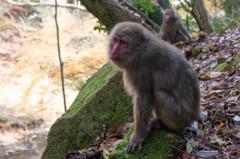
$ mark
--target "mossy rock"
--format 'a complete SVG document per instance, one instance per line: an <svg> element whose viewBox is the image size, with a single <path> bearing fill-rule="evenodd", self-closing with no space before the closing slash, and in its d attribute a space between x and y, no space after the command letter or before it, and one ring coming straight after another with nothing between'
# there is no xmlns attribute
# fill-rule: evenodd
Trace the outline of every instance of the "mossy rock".
<svg viewBox="0 0 240 159"><path fill-rule="evenodd" d="M179 149L184 149L186 142L179 136L178 136L173 132L166 130L151 130L147 139L144 143L142 152L139 152L138 148L133 154L128 154L126 151L127 146L131 135L133 130L133 126L132 128L127 135L127 136L122 142L118 144L114 150L114 151L109 154L109 159L159 159L174 158L174 157Z"/></svg>
<svg viewBox="0 0 240 159"><path fill-rule="evenodd" d="M204 55L203 51L202 53L201 51L197 56L196 58L199 59L201 59Z"/></svg>
<svg viewBox="0 0 240 159"><path fill-rule="evenodd" d="M130 97L128 97L123 88L122 73L118 72L115 67L109 64L106 64L93 76L89 79L80 91L78 95L68 111L53 124L49 132L47 142L47 146L42 156L42 159L63 159L68 151L76 151L89 146L92 142L89 136L88 136L83 132L86 131L95 137L99 135L100 129L103 123L107 124L107 128L112 128L116 122L124 124L133 121L132 116L132 110L133 110ZM157 130L151 131L149 137L144 144L142 153L136 152L132 154L126 154L125 150L127 146L132 130L131 130L123 142L119 144L115 150L110 154L110 158L116 159L127 158L131 159L132 158L166 158L173 154L175 149L170 146L174 145L179 148L179 142L182 146L182 139L171 132L164 130Z"/></svg>
<svg viewBox="0 0 240 159"><path fill-rule="evenodd" d="M233 62L230 64L234 67L238 66L240 62L240 58L235 58Z"/></svg>
<svg viewBox="0 0 240 159"><path fill-rule="evenodd" d="M65 158L65 154L69 151L75 151L87 147L93 141L83 132L85 131L89 132L92 136L97 136L103 123L107 124L107 128L113 127L114 123L126 123L130 121L133 121L132 116L132 106L130 97L128 97L123 88L122 73L118 72L112 65L106 64L93 76L89 79L80 91L78 95L68 111L53 124L48 135L47 146L43 154L42 159L60 159Z"/></svg>
<svg viewBox="0 0 240 159"><path fill-rule="evenodd" d="M228 63L224 62L226 63L222 63L217 66L214 70L215 71L228 71L233 67L237 67L238 66L240 62L240 58L235 58L232 62Z"/></svg>
<svg viewBox="0 0 240 159"><path fill-rule="evenodd" d="M227 68L228 67L228 63L222 63L218 65L214 70L215 71L221 71Z"/></svg>

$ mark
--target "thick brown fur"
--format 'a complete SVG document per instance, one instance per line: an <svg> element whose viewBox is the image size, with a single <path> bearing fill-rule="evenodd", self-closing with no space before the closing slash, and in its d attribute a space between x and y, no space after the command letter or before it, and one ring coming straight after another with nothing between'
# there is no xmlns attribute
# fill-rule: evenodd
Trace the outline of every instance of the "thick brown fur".
<svg viewBox="0 0 240 159"><path fill-rule="evenodd" d="M163 14L163 22L161 26L160 33L159 31L159 36L160 38L173 44L174 43L176 43L180 41L191 41L191 38L187 30L181 21L181 20L177 12L172 9L166 9ZM170 14L170 18L167 20L166 21L165 14Z"/></svg>
<svg viewBox="0 0 240 159"><path fill-rule="evenodd" d="M153 116L153 121L161 121L166 127L179 133L186 127L190 126L192 122L200 119L200 109L199 105L200 101L200 94L198 80L193 69L191 67L186 59L182 56L180 51L174 46L160 39L142 26L142 25L132 22L124 22L116 25L112 30L110 34L110 39L108 49L108 57L110 62L119 68L119 70L123 71L123 76L124 86L127 92L133 97L134 109L134 122L135 124L134 131L129 142L128 148L128 152L133 152L138 145L141 150L142 142L148 137L148 124ZM111 53L113 49L113 41L114 37L119 37L128 42L128 47L120 51L121 55L118 60L112 60Z"/></svg>

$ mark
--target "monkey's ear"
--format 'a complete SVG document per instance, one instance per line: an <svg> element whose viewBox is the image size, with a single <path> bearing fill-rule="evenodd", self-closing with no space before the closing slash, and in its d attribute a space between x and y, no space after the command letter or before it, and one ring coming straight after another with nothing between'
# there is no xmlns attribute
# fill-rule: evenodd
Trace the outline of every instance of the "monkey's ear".
<svg viewBox="0 0 240 159"><path fill-rule="evenodd" d="M150 35L148 31L144 30L143 29L142 36L142 41L146 41L150 39Z"/></svg>

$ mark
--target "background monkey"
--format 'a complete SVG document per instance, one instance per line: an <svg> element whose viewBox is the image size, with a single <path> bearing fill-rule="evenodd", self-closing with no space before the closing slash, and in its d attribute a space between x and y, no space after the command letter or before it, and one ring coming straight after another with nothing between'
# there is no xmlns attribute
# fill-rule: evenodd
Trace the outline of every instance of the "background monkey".
<svg viewBox="0 0 240 159"><path fill-rule="evenodd" d="M110 34L110 39L108 49L108 57L109 61L119 68L123 73L124 86L127 92L133 97L134 109L134 120L135 126L129 142L127 151L130 153L134 151L138 145L141 151L142 147L142 142L148 137L148 125L150 122L154 125L161 122L170 129L175 131L180 134L185 127L190 126L193 121L200 119L200 109L199 105L200 101L200 94L198 80L193 69L192 69L187 60L183 57L178 49L170 44L160 39L142 26L142 25L132 22L124 22L116 25L112 30Z"/></svg>
<svg viewBox="0 0 240 159"><path fill-rule="evenodd" d="M191 38L187 30L184 25L183 25L179 16L176 11L175 11L172 9L166 9L163 14L163 22L161 26L160 33L159 31L159 36L160 38L173 44L174 43L176 43L180 41L191 41Z"/></svg>

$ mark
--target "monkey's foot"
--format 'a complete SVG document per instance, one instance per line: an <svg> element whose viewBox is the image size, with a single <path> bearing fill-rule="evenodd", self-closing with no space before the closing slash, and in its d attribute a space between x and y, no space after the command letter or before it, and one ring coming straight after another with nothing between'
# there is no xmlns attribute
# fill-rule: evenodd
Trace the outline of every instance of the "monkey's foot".
<svg viewBox="0 0 240 159"><path fill-rule="evenodd" d="M130 141L128 145L127 152L129 153L133 153L138 146L139 148L140 153L142 150L142 142L138 143L136 142L132 142Z"/></svg>
<svg viewBox="0 0 240 159"><path fill-rule="evenodd" d="M201 134L197 131L199 130L193 127L188 127L184 128L184 130L182 132L182 137L187 141L191 139L193 137L199 136Z"/></svg>
<svg viewBox="0 0 240 159"><path fill-rule="evenodd" d="M127 151L129 153L133 153L138 146L140 153L142 150L142 145L146 138L147 138L148 134L148 133L147 129L142 129L141 133L142 132L144 132L143 130L146 130L144 131L146 132L144 134L140 134L133 132L133 134L131 136L130 140L128 144Z"/></svg>
<svg viewBox="0 0 240 159"><path fill-rule="evenodd" d="M149 127L152 129L161 129L166 128L164 124L159 120L154 118L152 118L149 122Z"/></svg>

